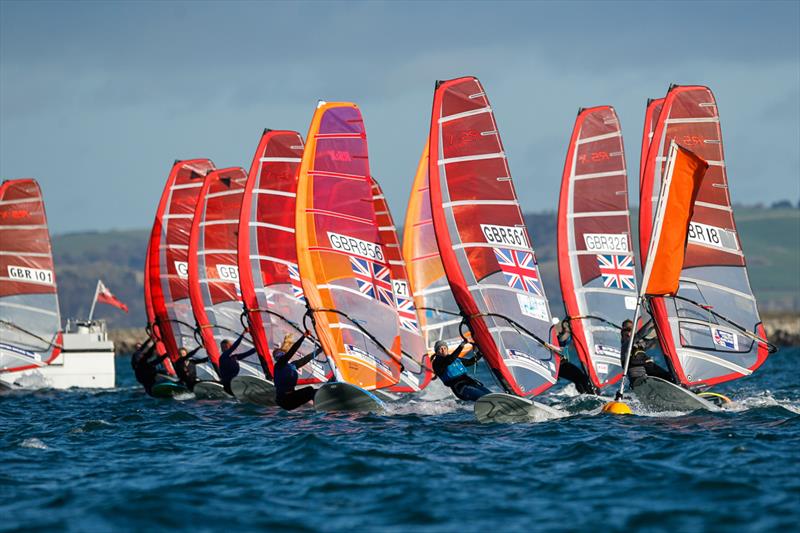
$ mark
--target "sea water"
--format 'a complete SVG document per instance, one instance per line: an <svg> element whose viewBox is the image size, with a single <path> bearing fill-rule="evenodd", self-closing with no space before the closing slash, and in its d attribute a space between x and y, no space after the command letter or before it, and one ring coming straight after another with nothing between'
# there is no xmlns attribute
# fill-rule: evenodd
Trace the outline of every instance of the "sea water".
<svg viewBox="0 0 800 533"><path fill-rule="evenodd" d="M292 413L228 401L160 400L147 397L132 377L127 359L118 359L118 388L109 392L53 391L0 394L0 530L147 531L167 528L193 532L267 529L336 531L421 529L427 531L788 531L800 524L800 350L792 349L774 354L754 376L718 388L736 402L731 410L719 413L647 413L634 403L635 416L616 417L599 413L603 400L574 396L570 387L542 396L570 412L568 417L528 424L482 425L476 422L470 406L454 401L400 403L382 415L320 414L305 408Z"/></svg>

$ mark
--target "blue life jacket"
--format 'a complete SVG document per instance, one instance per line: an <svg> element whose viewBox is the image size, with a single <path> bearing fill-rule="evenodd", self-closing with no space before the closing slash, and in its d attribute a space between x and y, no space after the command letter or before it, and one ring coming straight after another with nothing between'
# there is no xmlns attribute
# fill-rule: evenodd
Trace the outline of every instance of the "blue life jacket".
<svg viewBox="0 0 800 533"><path fill-rule="evenodd" d="M440 378L443 383L447 386L449 386L459 378L467 374L467 370L465 366L458 357L457 359L447 366L445 373Z"/></svg>

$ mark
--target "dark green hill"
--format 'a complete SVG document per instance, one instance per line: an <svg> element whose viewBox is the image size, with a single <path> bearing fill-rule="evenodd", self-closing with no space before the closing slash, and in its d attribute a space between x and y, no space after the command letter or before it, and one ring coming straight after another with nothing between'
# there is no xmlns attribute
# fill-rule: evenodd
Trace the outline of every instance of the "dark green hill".
<svg viewBox="0 0 800 533"><path fill-rule="evenodd" d="M131 308L127 315L112 307L101 305L97 307L96 316L107 318L111 327L135 327L145 324L143 300L143 266L148 235L148 230L132 230L67 234L53 237L53 243L62 312L63 317L87 317L97 279L102 279L114 294ZM743 247L747 256L752 285L763 311L800 311L800 210L790 209L736 208L736 217ZM553 313L563 313L557 272L556 251L556 217L554 213L526 214L526 222L533 239L547 293L553 305Z"/></svg>

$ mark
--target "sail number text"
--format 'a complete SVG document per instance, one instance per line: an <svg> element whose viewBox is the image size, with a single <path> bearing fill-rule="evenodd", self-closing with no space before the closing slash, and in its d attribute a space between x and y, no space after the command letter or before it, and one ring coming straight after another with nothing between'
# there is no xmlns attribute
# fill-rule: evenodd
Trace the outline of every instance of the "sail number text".
<svg viewBox="0 0 800 533"><path fill-rule="evenodd" d="M13 280L33 283L48 284L52 285L54 283L52 270L34 269L26 267L8 265L8 275Z"/></svg>
<svg viewBox="0 0 800 533"><path fill-rule="evenodd" d="M628 234L597 234L585 233L584 238L586 246L586 250L592 251L615 252L629 252L628 238Z"/></svg>
<svg viewBox="0 0 800 533"><path fill-rule="evenodd" d="M383 262L384 256L380 245L361 240L356 238L331 232L328 232L328 236L331 247L335 250L341 251L345 253Z"/></svg>
<svg viewBox="0 0 800 533"><path fill-rule="evenodd" d="M516 247L528 247L525 229L521 227L510 227L484 224L480 224L481 230L487 242L493 244L498 244Z"/></svg>

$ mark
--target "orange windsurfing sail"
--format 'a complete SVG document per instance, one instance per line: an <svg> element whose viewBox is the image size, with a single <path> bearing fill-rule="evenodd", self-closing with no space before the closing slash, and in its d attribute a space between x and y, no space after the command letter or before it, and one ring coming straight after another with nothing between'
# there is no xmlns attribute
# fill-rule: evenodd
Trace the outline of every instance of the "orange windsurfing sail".
<svg viewBox="0 0 800 533"><path fill-rule="evenodd" d="M333 361L339 379L366 389L386 388L398 382L401 370L401 359L398 317L392 289L391 273L380 239L376 220L370 176L366 134L360 109L353 103L320 103L311 122L298 177L296 211L296 230L298 265L306 302L319 339L328 358Z"/></svg>

